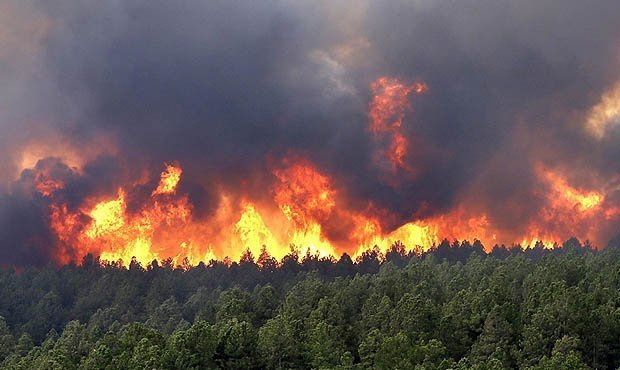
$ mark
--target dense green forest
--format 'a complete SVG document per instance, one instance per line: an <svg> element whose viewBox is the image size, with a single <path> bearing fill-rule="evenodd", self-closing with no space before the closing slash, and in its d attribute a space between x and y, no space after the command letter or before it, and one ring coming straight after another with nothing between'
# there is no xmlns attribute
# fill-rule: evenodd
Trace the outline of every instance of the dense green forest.
<svg viewBox="0 0 620 370"><path fill-rule="evenodd" d="M336 260L292 253L279 262L265 253L255 257L246 252L239 263L212 262L194 267L172 265L170 261L142 266L134 261L126 268L88 256L80 265L34 267L16 271L9 267L0 270L0 363L6 369L285 369L617 369L620 365L620 243L613 240L607 248L598 252L572 238L560 248L547 251L539 245L530 249L496 247L488 254L479 243L444 243L424 254L405 253L403 245L396 244L385 256L371 250L353 262L347 254Z"/></svg>

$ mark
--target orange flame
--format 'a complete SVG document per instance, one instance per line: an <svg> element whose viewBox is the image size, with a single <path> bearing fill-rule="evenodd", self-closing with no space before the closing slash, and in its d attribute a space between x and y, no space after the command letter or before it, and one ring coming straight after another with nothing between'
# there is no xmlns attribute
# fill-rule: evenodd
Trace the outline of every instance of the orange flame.
<svg viewBox="0 0 620 370"><path fill-rule="evenodd" d="M569 209L574 208L581 212L595 210L601 203L604 199L604 195L602 193L594 191L586 191L580 190L569 185L565 178L556 173L545 169L540 166L537 167L537 171L542 178L548 183L551 189L551 193L548 194L550 198L555 200L556 206L567 208Z"/></svg>
<svg viewBox="0 0 620 370"><path fill-rule="evenodd" d="M524 246L533 245L539 240L548 248L570 234L589 238L597 234L598 221L620 218L620 208L606 205L606 192L601 189L585 189L573 186L562 172L539 165L533 167L540 184L540 212L514 230L506 230L494 223L493 217L465 195L447 211L401 224L388 229L384 217L393 217L389 210L380 209L369 200L365 206L353 205L337 176L331 177L303 157L292 157L273 167L271 194L254 200L226 189L220 189L218 205L213 213L203 220L196 216L194 206L178 187L184 173L179 164L166 164L157 184L146 199L136 200L132 198L136 189L127 186L118 189L117 194L103 198L85 199L79 209L72 209L66 204L58 203L53 194L66 185L43 168L35 174L34 183L38 192L50 200L50 224L59 242L57 260L62 263L80 259L89 252L98 255L105 260L128 262L133 258L144 264L156 259L172 258L176 264L187 262L194 264L212 259L239 258L245 250L258 257L264 247L271 256L280 259L293 249L302 255L307 253L335 257L344 252L357 256L375 246L384 254L397 241L412 249L424 250L440 243L442 238L482 241L488 248L499 242L519 243ZM409 95L427 92L425 83L404 84L393 78L382 77L372 83L371 88L374 95L369 105L370 131L376 139L388 138L389 144L383 155L388 159L393 169L412 169L406 160L410 144L402 128L406 111L411 109ZM506 212L511 212L510 205L506 205Z"/></svg>
<svg viewBox="0 0 620 370"><path fill-rule="evenodd" d="M166 169L161 174L161 178L157 188L153 191L152 195L167 194L171 194L175 192L182 175L182 171L181 167L168 164L166 164Z"/></svg>
<svg viewBox="0 0 620 370"><path fill-rule="evenodd" d="M161 244L169 241L157 239L159 235L175 228L188 222L191 212L191 206L188 201L187 197L182 197L160 201L155 197L160 194L168 194L174 191L180 177L181 169L167 164L166 171L162 172L160 184L153 193L151 203L143 208L140 212L134 215L127 212L126 195L123 189L119 189L117 198L99 201L90 209L83 209L73 213L69 213L65 206L52 208L51 226L61 241L69 242L78 246L79 256L90 252L100 254L103 259L114 261L118 260L129 261L133 257L144 263L160 257ZM88 217L89 223L80 226L75 220L79 219L80 215Z"/></svg>
<svg viewBox="0 0 620 370"><path fill-rule="evenodd" d="M50 209L51 225L63 247L57 258L61 262L78 259L87 253L99 254L103 260L127 262L133 258L145 264L154 259L172 258L177 264L185 260L193 264L209 259L237 258L247 249L256 257L265 247L269 254L279 259L295 248L301 255L308 253L335 257L346 250L354 256L376 246L383 254L397 241L409 247L423 250L440 243L442 237L464 240L479 239L489 247L507 237L491 223L486 214L472 213L465 203L444 214L406 223L392 230L384 230L378 218L367 210L354 210L348 206L345 194L337 188L334 180L305 160L284 161L283 166L274 169L273 204L244 200L237 206L223 192L216 215L204 221L194 219L192 205L185 194L175 194L183 170L177 165L167 165L149 201L135 211L129 211L127 204L127 190L119 189L115 198L89 202L92 206L71 212L66 205L52 205ZM564 230L588 234L598 209L603 205L604 193L574 188L562 175L538 165L537 173L543 184L548 187L545 207L538 218L514 241L526 246L541 240L546 247L552 247ZM327 231L330 225L349 230L337 242Z"/></svg>
<svg viewBox="0 0 620 370"><path fill-rule="evenodd" d="M35 180L35 185L38 192L44 196L49 197L56 191L63 188L65 184L61 181L50 179L46 179L42 174L38 174Z"/></svg>
<svg viewBox="0 0 620 370"><path fill-rule="evenodd" d="M370 124L369 128L377 140L386 135L391 139L388 147L385 151L385 155L392 165L394 169L401 168L406 169L407 165L405 159L408 149L409 143L403 132L402 126L406 111L412 109L408 99L411 93L421 94L427 91L429 87L424 83L415 83L411 85L404 84L394 78L382 77L372 82L371 89L374 95L372 100L369 105Z"/></svg>
<svg viewBox="0 0 620 370"><path fill-rule="evenodd" d="M331 187L329 178L323 175L310 165L306 163L297 163L285 169L275 170L274 174L279 181L275 187L275 200L284 214L302 228L307 227L310 221L324 219L329 216L335 206L334 191Z"/></svg>

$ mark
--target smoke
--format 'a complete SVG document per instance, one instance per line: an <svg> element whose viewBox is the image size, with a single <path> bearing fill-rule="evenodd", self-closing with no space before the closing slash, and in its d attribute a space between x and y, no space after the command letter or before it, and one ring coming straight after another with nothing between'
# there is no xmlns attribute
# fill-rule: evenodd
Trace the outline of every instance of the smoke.
<svg viewBox="0 0 620 370"><path fill-rule="evenodd" d="M65 185L55 195L76 209L87 197L114 196L122 184L141 183L127 198L130 212L147 197L157 179L141 180L148 174L159 173L163 162L178 161L185 173L179 189L190 196L195 218L208 221L219 207L218 194L223 187L240 198L272 200L273 172L286 156L303 156L333 180L334 186L352 209L376 213L386 231L410 221L440 216L462 205L475 214L484 213L509 244L529 227L549 202L536 168L541 165L561 173L574 188L603 189L608 210L618 203L617 177L620 170L620 132L612 122L599 137L587 131L588 114L620 80L618 2L544 1L499 2L495 1L309 2L287 1L260 2L148 1L103 1L27 0L0 4L0 155L7 159L0 164L0 264L39 264L49 260L57 243L49 227L48 206L53 200L37 194L34 172L44 170ZM401 132L410 141L404 160L414 170L389 173L375 163L376 144L368 128L372 80L389 75L408 84L423 80L429 91L410 98L412 108L403 118ZM593 233L585 226L556 231L594 239L600 244L618 231L615 218Z"/></svg>

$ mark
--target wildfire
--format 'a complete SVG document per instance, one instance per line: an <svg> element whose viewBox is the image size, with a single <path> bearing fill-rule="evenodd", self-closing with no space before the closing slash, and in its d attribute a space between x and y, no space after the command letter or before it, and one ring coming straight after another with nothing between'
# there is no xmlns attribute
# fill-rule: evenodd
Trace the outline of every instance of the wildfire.
<svg viewBox="0 0 620 370"><path fill-rule="evenodd" d="M61 181L55 181L50 179L46 179L42 176L37 176L36 183L36 188L42 195L47 197L51 196L54 191L64 188L64 183Z"/></svg>
<svg viewBox="0 0 620 370"><path fill-rule="evenodd" d="M600 189L585 189L574 186L561 172L539 165L533 167L540 184L540 211L514 230L506 230L494 223L494 217L476 204L476 197L457 199L450 210L388 228L384 219L391 216L390 210L380 208L369 199L366 205L352 204L347 191L336 174L330 175L302 156L291 154L289 158L273 162L270 175L271 185L264 195L256 199L222 186L214 211L207 216L198 217L195 207L179 185L185 173L178 162L166 163L156 182L141 173L139 181L122 185L112 194L101 194L83 199L77 207L68 205L64 196L57 196L67 184L64 180L79 176L79 170L61 165L58 158L39 163L32 169L27 170L35 189L49 202L50 227L58 241L56 260L62 263L80 259L89 252L98 255L104 260L128 262L134 258L145 265L155 259L171 258L176 264L195 263L212 259L239 258L246 251L258 257L264 249L278 260L294 250L301 255L308 253L326 257L337 257L344 252L356 256L373 247L384 253L395 243L400 242L410 249L423 250L439 244L443 238L463 240L480 240L489 248L499 242L518 243L524 246L533 246L537 241L550 248L568 234L588 237L595 234L598 219L616 219L620 214L617 208L605 205L606 193ZM412 169L407 160L409 141L403 129L405 113L412 108L408 97L428 91L424 83L405 84L393 78L381 77L370 85L374 95L369 105L370 131L375 139L388 139L387 149L381 153L391 162L392 169ZM509 204L504 212L512 212ZM145 190L145 184L155 184Z"/></svg>
<svg viewBox="0 0 620 370"><path fill-rule="evenodd" d="M235 231L238 233L242 243L247 248L245 249L251 251L254 249L253 253L255 253L258 246L272 246L272 248L281 244L276 240L271 231L265 224L262 217L253 204L248 203L244 205L242 213L239 219L235 224Z"/></svg>
<svg viewBox="0 0 620 370"><path fill-rule="evenodd" d="M92 220L88 228L86 229L85 234L89 238L94 239L103 235L116 232L125 225L125 209L124 194L122 190L120 190L118 199L102 202L97 205L88 213Z"/></svg>
<svg viewBox="0 0 620 370"><path fill-rule="evenodd" d="M594 191L586 191L580 190L569 185L565 179L556 173L546 170L539 166L538 168L538 172L549 185L551 189L551 193L549 193L549 197L555 199L557 204L558 199L562 202L561 207L569 208L575 208L579 211L587 211L595 209L600 205L604 198L602 193Z"/></svg>
<svg viewBox="0 0 620 370"><path fill-rule="evenodd" d="M310 165L306 163L297 163L284 169L275 170L274 174L278 180L275 189L275 201L286 216L297 224L301 229L307 227L310 222L324 219L329 216L335 206L334 191L331 187L330 181L328 177L323 175Z"/></svg>
<svg viewBox="0 0 620 370"><path fill-rule="evenodd" d="M187 262L195 264L206 259L238 258L247 250L257 257L263 248L279 260L293 249L302 255L311 254L336 257L345 250L354 256L374 247L385 253L394 243L399 242L410 248L426 249L441 242L441 238L468 240L479 239L489 247L506 237L491 222L485 213L477 214L464 204L444 214L406 223L392 230L384 230L379 217L368 209L356 210L348 205L345 193L337 187L336 181L306 160L300 158L285 161L273 170L272 205L245 199L237 207L224 192L221 196L220 205L212 218L205 220L194 220L192 206L186 194L177 194L177 187L183 172L180 166L166 164L158 184L147 201L135 210L129 211L127 195L131 189L119 189L115 197L87 203L93 206L72 211L64 204L50 206L51 226L63 246L58 258L60 262L78 259L87 253L99 254L103 260L128 262L133 258L145 264L155 259L171 258L177 263ZM562 175L538 165L536 172L545 187L546 203L539 218L535 219L516 241L524 246L532 246L539 240L547 247L552 247L563 230L588 233L592 223L592 217L603 204L604 193L572 187ZM348 231L336 241L327 231L331 224Z"/></svg>
<svg viewBox="0 0 620 370"><path fill-rule="evenodd" d="M173 193L180 176L181 169L167 164L166 171L162 172L160 184L152 194L152 201L135 214L129 213L127 209L126 192L119 188L117 198L102 200L89 209L82 209L72 212L68 211L66 205L52 207L51 226L60 240L68 244L77 246L76 257L89 253L100 254L103 259L114 261L118 260L129 261L134 257L144 263L151 261L160 257L160 252L167 250L162 246L170 240L159 240L158 236L188 222L191 211L191 207L186 196L171 199L161 202L155 198L160 194ZM78 220L89 220L82 223Z"/></svg>
<svg viewBox="0 0 620 370"><path fill-rule="evenodd" d="M402 126L406 111L412 109L408 98L411 93L421 94L427 91L429 87L424 83L415 83L411 85L407 85L394 78L382 77L371 83L371 89L374 95L372 100L369 105L369 112L370 122L369 129L378 141L387 136L389 139L389 144L384 154L395 169L402 168L406 170L407 166L405 159L409 146L409 142L406 136L404 135Z"/></svg>
<svg viewBox="0 0 620 370"><path fill-rule="evenodd" d="M539 218L531 221L527 235L522 241L522 245L533 245L538 241L548 248L553 247L561 239L563 234L580 235L592 235L599 221L599 217L604 217L608 213L602 209L605 196L603 192L592 190L579 189L571 185L562 174L546 168L538 163L535 167L535 172L544 187L541 192L546 205L540 210Z"/></svg>
<svg viewBox="0 0 620 370"><path fill-rule="evenodd" d="M170 194L174 193L179 182L181 178L182 172L181 167L168 164L166 164L166 168L161 174L160 181L157 188L153 191L152 195L166 194Z"/></svg>

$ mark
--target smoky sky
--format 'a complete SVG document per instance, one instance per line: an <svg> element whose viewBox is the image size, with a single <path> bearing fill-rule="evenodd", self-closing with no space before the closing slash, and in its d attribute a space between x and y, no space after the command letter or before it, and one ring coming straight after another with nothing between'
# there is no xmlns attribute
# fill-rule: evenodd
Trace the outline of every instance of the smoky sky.
<svg viewBox="0 0 620 370"><path fill-rule="evenodd" d="M85 165L82 178L73 180L64 195L78 204L80 198L101 191L113 193L117 183L146 168L157 174L165 161L178 161L184 169L183 185L197 206L198 217L206 217L217 207L214 185L237 189L256 197L269 197L271 165L292 154L303 156L332 177L354 208L364 209L369 202L393 215L385 220L386 227L443 212L464 199L475 199L500 226L517 225L536 211L534 163L543 162L566 170L577 184L614 178L620 169L619 132L611 129L601 141L588 136L583 129L584 116L606 90L620 79L620 4L616 1L335 1L313 2L283 1L115 1L11 0L1 8L10 20L0 27L0 43L7 52L0 52L0 154L8 159L2 164L4 193L0 201L0 240L25 254L18 258L46 258L30 243L33 235L49 239L43 220L34 222L42 200L15 190L28 174L17 172L20 147L55 136L62 137L64 145L81 147L104 135L114 138L116 155L98 157ZM383 75L409 82L424 81L429 87L428 93L410 98L413 109L407 113L402 127L412 146L406 159L416 172L395 174L396 181L385 181L385 171L372 161L375 148L367 128L371 81ZM502 205L518 203L522 198L528 201L518 212L506 212ZM2 259L11 262L10 254L2 253Z"/></svg>

